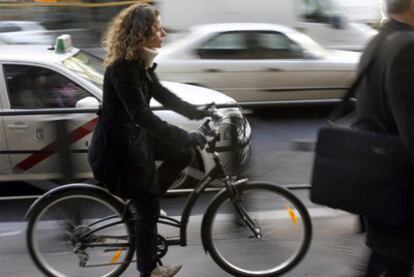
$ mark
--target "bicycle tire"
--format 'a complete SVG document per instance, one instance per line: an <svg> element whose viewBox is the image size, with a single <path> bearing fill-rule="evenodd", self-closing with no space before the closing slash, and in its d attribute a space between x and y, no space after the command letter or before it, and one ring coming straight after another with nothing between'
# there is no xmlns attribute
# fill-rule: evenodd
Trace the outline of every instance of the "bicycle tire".
<svg viewBox="0 0 414 277"><path fill-rule="evenodd" d="M309 248L312 235L312 228L311 219L306 208L298 198L286 189L270 183L256 182L248 184L242 184L235 187L243 199L242 206L264 234L262 238L252 237L253 232L248 228L236 211L231 201L228 191L224 190L215 197L209 206L203 219L202 238L206 249L215 262L224 270L234 276L278 276L292 269L303 259ZM270 233L266 233L267 229L265 223L270 225ZM290 253L284 257L288 250L295 250Z"/></svg>
<svg viewBox="0 0 414 277"><path fill-rule="evenodd" d="M121 219L126 207L121 201L110 195L99 190L76 188L68 188L43 199L34 206L29 218L26 235L26 240L30 256L39 270L48 276L101 276L110 277L119 276L126 270L132 259L135 251L134 232L134 224L130 222L123 222L122 224L96 230L104 224L109 224ZM96 247L85 248L94 252L93 256L85 250L89 258L88 262L106 261L106 266L87 265L86 267L81 267L80 255L74 253L75 243L75 234L81 235L93 229L98 231L92 235L86 236L83 241ZM131 216L130 212L126 210L126 217ZM77 265L72 262L78 261ZM97 215L99 220L95 219ZM85 206L86 210L82 210Z"/></svg>

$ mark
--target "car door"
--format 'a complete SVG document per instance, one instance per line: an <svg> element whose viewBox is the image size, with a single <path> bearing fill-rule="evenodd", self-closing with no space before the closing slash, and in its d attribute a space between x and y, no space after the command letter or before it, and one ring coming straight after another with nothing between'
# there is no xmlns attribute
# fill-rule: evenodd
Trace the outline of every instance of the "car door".
<svg viewBox="0 0 414 277"><path fill-rule="evenodd" d="M10 173L10 166L9 155L6 142L5 131L3 119L4 115L0 114L0 181L2 181L6 180L6 176ZM4 112L4 108L3 103L5 98L4 96L6 92L6 89L2 72L2 68L0 66L0 112Z"/></svg>
<svg viewBox="0 0 414 277"><path fill-rule="evenodd" d="M10 166L9 157L8 153L7 148L6 140L4 132L4 126L2 117L0 115L0 181L4 181L6 173L7 174L9 174L10 170Z"/></svg>
<svg viewBox="0 0 414 277"><path fill-rule="evenodd" d="M67 108L75 108L78 101L92 95L80 85L53 69L36 65L3 63L4 75L6 79L7 97L6 107L11 111L29 111L42 112L46 114L26 114L3 117L7 146L10 152L11 169L16 179L53 179L62 177L62 170L68 170L68 165L62 167L62 156L58 154L64 144L60 138L66 139L70 147L70 158L74 173L79 177L87 177L91 176L86 157L87 149L90 139L90 135L95 125L95 114L50 114L51 109L57 110ZM63 126L67 128L67 134L63 136L58 135Z"/></svg>
<svg viewBox="0 0 414 277"><path fill-rule="evenodd" d="M259 101L309 101L321 99L332 99L341 96L345 87L344 83L352 78L352 73L345 74L339 67L335 67L334 63L328 63L322 58L314 56L299 44L292 40L283 33L275 31L257 31L252 34L250 50L251 63L255 65L252 71L257 84L254 98Z"/></svg>
<svg viewBox="0 0 414 277"><path fill-rule="evenodd" d="M249 48L249 31L229 31L217 34L200 44L195 51L199 60L191 64L191 74L187 74L195 84L208 87L219 91L235 99L239 102L246 102L263 100L257 92L257 89L260 85L260 80L257 79L257 71L261 70L261 66L251 60L251 52Z"/></svg>

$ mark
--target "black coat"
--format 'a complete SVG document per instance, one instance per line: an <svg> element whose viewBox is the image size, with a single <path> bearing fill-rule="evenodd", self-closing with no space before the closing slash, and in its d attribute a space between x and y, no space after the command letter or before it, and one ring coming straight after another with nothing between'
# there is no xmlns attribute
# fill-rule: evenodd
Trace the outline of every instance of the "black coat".
<svg viewBox="0 0 414 277"><path fill-rule="evenodd" d="M141 62L137 60L131 61L121 59L108 66L104 76L103 99L101 113L94 134L90 150L89 159L96 179L104 184L113 193L125 198L131 198L141 193L158 193L153 150L152 137L160 138L177 147L187 147L189 140L187 132L162 120L152 112L149 104L152 97L168 108L184 115L191 119L200 119L203 115L192 105L183 101L160 84L154 72L155 66L148 70L144 68Z"/></svg>
<svg viewBox="0 0 414 277"><path fill-rule="evenodd" d="M407 31L414 34L414 28L410 26L397 21L392 20L384 24L380 32L381 39L371 42L361 59L361 65L366 64L369 59L370 51L375 43L381 43L379 49L375 54L377 58L364 79L358 94L357 113L359 118L373 118L380 122L386 129L388 133L399 135L414 156L414 39L407 43ZM369 247L383 255L402 261L410 262L413 257L414 242L413 221L403 226L394 228L368 221L367 236L367 243ZM402 41L404 46L397 51L393 51ZM390 38L391 42L380 42ZM398 30L406 32L397 34ZM411 192L409 197L414 197Z"/></svg>

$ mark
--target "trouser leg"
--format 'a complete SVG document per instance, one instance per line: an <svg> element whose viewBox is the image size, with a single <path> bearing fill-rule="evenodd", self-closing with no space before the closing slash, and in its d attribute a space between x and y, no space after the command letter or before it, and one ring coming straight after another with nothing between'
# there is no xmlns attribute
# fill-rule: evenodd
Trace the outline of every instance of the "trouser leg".
<svg viewBox="0 0 414 277"><path fill-rule="evenodd" d="M368 266L365 277L378 277L385 273L385 277L409 277L411 272L412 267L412 263L406 263L394 260L388 257L381 255L373 250L369 260Z"/></svg>
<svg viewBox="0 0 414 277"><path fill-rule="evenodd" d="M181 173L191 162L193 158L193 151L188 151L177 157L164 160L160 166L158 170L158 176L161 189L163 196L166 192L172 184L178 178Z"/></svg>
<svg viewBox="0 0 414 277"><path fill-rule="evenodd" d="M137 212L135 226L136 251L137 259L137 265L138 271L140 271L142 276L146 276L148 274L156 267L157 257L156 253L157 247L157 222L159 215L160 206L159 205L159 200L157 196L143 193L143 194L135 198L133 202Z"/></svg>
<svg viewBox="0 0 414 277"><path fill-rule="evenodd" d="M177 178L178 178L181 172L191 163L195 156L195 152L194 148L188 147L178 147L172 144L159 139L154 139L154 154L155 160L162 161L162 164L159 166L157 174L160 186L161 191L161 195L163 195Z"/></svg>
<svg viewBox="0 0 414 277"><path fill-rule="evenodd" d="M379 277L384 272L385 268L386 258L374 251L372 251L369 259L365 275L363 276L368 277Z"/></svg>
<svg viewBox="0 0 414 277"><path fill-rule="evenodd" d="M392 260L390 259L387 263L385 277L410 277L411 272L412 268L412 263L405 263L398 261Z"/></svg>

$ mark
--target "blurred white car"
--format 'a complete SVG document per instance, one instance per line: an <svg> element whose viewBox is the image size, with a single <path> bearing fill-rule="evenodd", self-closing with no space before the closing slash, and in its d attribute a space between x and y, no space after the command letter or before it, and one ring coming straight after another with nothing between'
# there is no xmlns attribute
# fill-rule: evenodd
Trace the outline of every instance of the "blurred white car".
<svg viewBox="0 0 414 277"><path fill-rule="evenodd" d="M159 75L163 80L167 80L197 85L217 90L233 98L241 104L256 104L307 103L338 101L354 78L358 62L360 57L360 53L343 51L328 51L307 36L291 28L272 24L250 23L226 24L197 25L184 37L163 47L160 54L157 58Z"/></svg>
<svg viewBox="0 0 414 277"><path fill-rule="evenodd" d="M54 41L54 36L39 23L34 21L0 21L0 44L47 44L51 45Z"/></svg>
<svg viewBox="0 0 414 277"><path fill-rule="evenodd" d="M97 108L102 97L102 88L104 68L100 59L75 48L71 48L60 55L46 45L39 46L3 45L0 52L0 181L21 180L44 180L59 179L61 175L55 135L54 121L61 119L68 119L69 138L75 176L79 178L88 178L92 176L86 157L91 135L96 123L96 114L82 112L82 108ZM237 105L233 99L218 92L203 88L170 82L162 82L166 87L183 99L191 103L199 105L209 103ZM169 110L160 110L155 112L164 120L188 130L193 130L199 127L202 122L192 121ZM229 125L221 125L222 140L218 146L225 162L229 160L232 152L231 145L234 136ZM212 157L203 150L198 149L198 155L192 167L202 171L210 170L213 165ZM245 136L236 139L244 139L240 153L242 157L237 167L246 163L249 151L249 145L251 133L250 127L247 123ZM244 119L239 107L227 107L219 110L227 120ZM178 184L183 183L191 172L187 170ZM42 112L45 114L15 114L28 111ZM68 113L68 109L79 109L80 113L72 114ZM157 108L160 104L153 100L150 107Z"/></svg>

